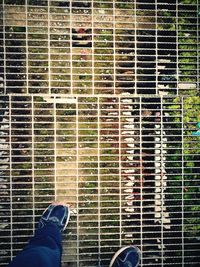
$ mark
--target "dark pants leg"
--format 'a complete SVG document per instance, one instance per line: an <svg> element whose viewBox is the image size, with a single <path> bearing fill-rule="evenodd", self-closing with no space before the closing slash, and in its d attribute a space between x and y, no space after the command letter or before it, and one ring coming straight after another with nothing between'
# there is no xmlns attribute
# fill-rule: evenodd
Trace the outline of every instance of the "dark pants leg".
<svg viewBox="0 0 200 267"><path fill-rule="evenodd" d="M8 266L9 267L60 267L61 265L61 256L62 252L61 239L61 234L59 230L56 226L52 225L48 225L43 228L37 230L34 237L30 240L29 244L24 248L24 250L19 253Z"/></svg>

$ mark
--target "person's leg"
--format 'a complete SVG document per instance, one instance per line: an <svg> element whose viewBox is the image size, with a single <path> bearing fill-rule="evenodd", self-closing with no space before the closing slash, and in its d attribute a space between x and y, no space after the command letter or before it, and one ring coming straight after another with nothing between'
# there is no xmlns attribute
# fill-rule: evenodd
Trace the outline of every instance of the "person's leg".
<svg viewBox="0 0 200 267"><path fill-rule="evenodd" d="M56 226L50 225L37 230L34 237L30 240L29 244L25 247L23 251L18 254L14 259L8 266L11 267L28 267L26 266L33 267L45 267L43 266L50 267L60 267L61 255L61 234L59 230Z"/></svg>
<svg viewBox="0 0 200 267"><path fill-rule="evenodd" d="M69 220L69 208L65 206L61 205L54 204L49 206L40 219L39 226L35 233L34 237L31 239L29 243L22 252L20 252L8 266L9 267L60 267L61 264L62 246L61 244L62 240L61 232L65 229L67 224Z"/></svg>
<svg viewBox="0 0 200 267"><path fill-rule="evenodd" d="M139 265L140 259L140 250L136 247L131 245L129 246L123 247L116 252L111 260L109 267L136 267Z"/></svg>

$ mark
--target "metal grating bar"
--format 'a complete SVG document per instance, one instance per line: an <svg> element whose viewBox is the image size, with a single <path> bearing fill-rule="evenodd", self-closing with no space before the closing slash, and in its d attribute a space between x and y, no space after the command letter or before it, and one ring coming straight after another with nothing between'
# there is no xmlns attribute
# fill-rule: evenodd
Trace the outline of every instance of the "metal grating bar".
<svg viewBox="0 0 200 267"><path fill-rule="evenodd" d="M9 114L9 128L10 130L8 134L9 134L9 139L8 142L10 143L5 145L8 150L9 147L9 156L11 160L10 161L9 169L10 183L10 256L13 257L13 205L12 200L13 202L13 198L12 191L13 193L12 182L12 168L11 145L11 112L11 101L9 104L9 112L6 113ZM6 170L8 167L9 166L5 166Z"/></svg>
<svg viewBox="0 0 200 267"><path fill-rule="evenodd" d="M182 142L182 160L181 158L182 164L182 186L181 184L182 188L182 202L181 206L182 218L182 266L184 266L184 249L185 251L184 242L184 163L185 165L184 158L184 146L183 142L184 138L184 124L182 120L182 126L181 124L182 129L181 130L182 134L181 138ZM183 100L182 98L181 109L181 115L183 118L184 114L184 105Z"/></svg>
<svg viewBox="0 0 200 267"><path fill-rule="evenodd" d="M34 150L35 152L34 143L34 135L35 137L34 130L34 107L33 98L31 98L31 130L31 141L32 147L31 156L32 168L31 166L32 172L32 196L33 210L32 208L33 216L33 227L32 232L34 233L36 223L35 220L36 215L35 212L36 208L35 201L35 175L34 171L35 157ZM12 121L12 118L10 118L10 121ZM12 127L9 128L12 129Z"/></svg>
<svg viewBox="0 0 200 267"><path fill-rule="evenodd" d="M143 159L142 156L143 152L142 145L142 101L140 98L139 107L139 143L139 162L140 160L139 167L139 179L140 181L139 186L140 210L140 219L139 217L140 223L140 238L141 256L141 266L144 266L144 262L143 247L143 212L142 214L143 208L143 200L142 202L143 196L143 188L142 184L143 176L143 172L142 167L143 169L142 163Z"/></svg>

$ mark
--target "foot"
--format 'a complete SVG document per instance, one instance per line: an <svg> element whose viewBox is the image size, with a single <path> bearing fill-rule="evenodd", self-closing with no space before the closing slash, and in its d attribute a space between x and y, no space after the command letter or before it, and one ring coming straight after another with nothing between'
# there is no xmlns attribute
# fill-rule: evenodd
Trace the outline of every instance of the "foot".
<svg viewBox="0 0 200 267"><path fill-rule="evenodd" d="M69 206L64 205L66 204L60 203L51 203L53 204L49 205L47 209L45 210L40 219L38 228L42 228L46 225L52 224L50 225L55 225L59 228L61 232L65 230L68 223L69 222L70 212Z"/></svg>
<svg viewBox="0 0 200 267"><path fill-rule="evenodd" d="M109 267L136 267L139 265L140 259L140 250L136 247L131 245L129 246L123 247L116 252L111 261Z"/></svg>
<svg viewBox="0 0 200 267"><path fill-rule="evenodd" d="M193 136L200 136L200 130L197 131L192 133Z"/></svg>

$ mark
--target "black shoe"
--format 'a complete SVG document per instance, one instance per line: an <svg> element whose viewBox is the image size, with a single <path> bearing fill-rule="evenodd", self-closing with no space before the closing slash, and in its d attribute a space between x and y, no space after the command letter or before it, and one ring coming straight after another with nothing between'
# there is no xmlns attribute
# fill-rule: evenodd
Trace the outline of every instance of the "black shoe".
<svg viewBox="0 0 200 267"><path fill-rule="evenodd" d="M68 206L59 205L53 204L51 204L44 212L41 217L39 223L38 228L41 228L45 226L45 225L52 224L58 226L60 229L60 231L64 231L69 221L70 215L70 210Z"/></svg>
<svg viewBox="0 0 200 267"><path fill-rule="evenodd" d="M139 265L140 259L140 251L137 247L133 246L129 245L131 246L127 246L120 249L116 252L111 261L109 267L136 267Z"/></svg>

